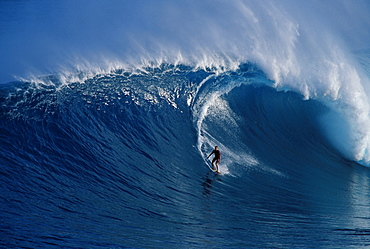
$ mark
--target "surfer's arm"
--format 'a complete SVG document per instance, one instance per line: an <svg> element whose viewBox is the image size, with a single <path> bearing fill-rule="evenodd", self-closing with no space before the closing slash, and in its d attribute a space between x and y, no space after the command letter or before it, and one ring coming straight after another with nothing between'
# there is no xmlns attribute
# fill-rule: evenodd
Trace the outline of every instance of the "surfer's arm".
<svg viewBox="0 0 370 249"><path fill-rule="evenodd" d="M210 152L212 153L206 158L208 159L214 152Z"/></svg>

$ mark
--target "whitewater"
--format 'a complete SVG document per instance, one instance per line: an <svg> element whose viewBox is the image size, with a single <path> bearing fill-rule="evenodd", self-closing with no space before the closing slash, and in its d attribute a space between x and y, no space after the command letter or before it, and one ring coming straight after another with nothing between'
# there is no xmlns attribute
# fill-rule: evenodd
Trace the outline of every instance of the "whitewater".
<svg viewBox="0 0 370 249"><path fill-rule="evenodd" d="M0 9L0 245L5 248L229 248L361 247L370 245L369 217L370 211L370 118L369 114L370 72L370 4L366 1L196 1L78 1L23 2L1 1ZM216 145L221 151L220 176L208 170L206 158Z"/></svg>

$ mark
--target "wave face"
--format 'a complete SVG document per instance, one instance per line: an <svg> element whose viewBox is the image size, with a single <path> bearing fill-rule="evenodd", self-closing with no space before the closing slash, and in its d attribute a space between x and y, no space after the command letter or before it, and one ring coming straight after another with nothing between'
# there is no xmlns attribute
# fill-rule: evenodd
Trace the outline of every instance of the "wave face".
<svg viewBox="0 0 370 249"><path fill-rule="evenodd" d="M288 1L208 1L181 3L158 1L150 3L112 1L109 5L104 1L64 1L60 3L16 2L0 1L1 53L0 118L0 219L0 245L6 247L134 248L213 247L241 248L252 247L338 247L364 246L369 244L368 204L369 162L369 61L369 4L365 1L327 1L323 3ZM221 150L220 176L209 171L206 158L216 144ZM4 83L13 80L9 75L17 75L17 81Z"/></svg>
<svg viewBox="0 0 370 249"><path fill-rule="evenodd" d="M283 246L335 246L340 239L343 245L362 244L363 233L367 233L360 214L364 192L356 192L368 178L368 171L346 160L324 136L320 119L330 110L318 101L304 100L302 95L292 92L279 92L265 84L269 82L261 70L250 64L240 66L239 70L220 74L184 66L163 65L159 67L132 71L120 70L64 86L55 78L49 78L49 85L21 82L3 85L1 91L1 164L2 236L4 246L39 247L138 247L209 246L214 247ZM216 144L222 152L221 177L208 170L204 159Z"/></svg>

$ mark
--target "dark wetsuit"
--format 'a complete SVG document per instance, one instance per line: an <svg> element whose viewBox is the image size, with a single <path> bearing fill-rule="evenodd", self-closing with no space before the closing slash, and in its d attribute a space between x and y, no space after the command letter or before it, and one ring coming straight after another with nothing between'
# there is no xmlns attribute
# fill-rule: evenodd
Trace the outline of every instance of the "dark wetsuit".
<svg viewBox="0 0 370 249"><path fill-rule="evenodd" d="M213 163L215 160L218 164L220 162L221 154L222 153L218 150L213 150L212 155L214 152L215 156L213 160Z"/></svg>

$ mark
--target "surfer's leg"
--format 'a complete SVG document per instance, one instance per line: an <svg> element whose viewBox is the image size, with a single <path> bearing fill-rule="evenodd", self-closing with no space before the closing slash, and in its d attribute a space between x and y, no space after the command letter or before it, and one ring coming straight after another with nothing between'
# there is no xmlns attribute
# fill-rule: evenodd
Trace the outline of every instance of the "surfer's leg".
<svg viewBox="0 0 370 249"><path fill-rule="evenodd" d="M215 157L212 161L212 169L215 169L215 167L214 162L216 161ZM216 164L217 166L217 163ZM217 167L216 169L217 170Z"/></svg>
<svg viewBox="0 0 370 249"><path fill-rule="evenodd" d="M218 158L216 161L216 171L219 172L219 168L218 165L220 161Z"/></svg>

